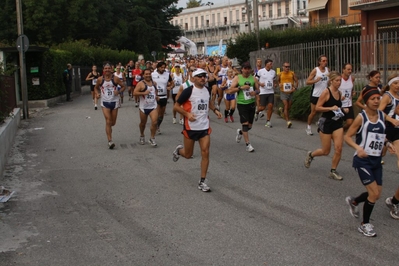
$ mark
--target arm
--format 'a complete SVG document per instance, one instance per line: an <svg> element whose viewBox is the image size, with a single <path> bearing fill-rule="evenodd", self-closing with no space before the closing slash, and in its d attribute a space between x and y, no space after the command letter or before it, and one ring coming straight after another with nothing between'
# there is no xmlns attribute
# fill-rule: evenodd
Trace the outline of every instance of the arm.
<svg viewBox="0 0 399 266"><path fill-rule="evenodd" d="M293 73L294 84L293 84L294 86L293 91L294 91L298 88L299 84L299 83L298 79L295 73Z"/></svg>
<svg viewBox="0 0 399 266"><path fill-rule="evenodd" d="M94 75L93 77L92 72L91 72L87 75L86 80L86 81L93 80L94 79Z"/></svg>
<svg viewBox="0 0 399 266"><path fill-rule="evenodd" d="M344 137L345 142L350 146L356 150L357 152L358 157L363 158L368 157L363 148L356 144L354 140L353 139L353 135L354 137L356 133L359 128L361 127L362 123L362 116L360 115L358 115L348 130Z"/></svg>
<svg viewBox="0 0 399 266"><path fill-rule="evenodd" d="M101 77L99 77L95 86L94 89L95 94L96 98L100 98L101 94L100 93L100 88L99 88L103 78Z"/></svg>
<svg viewBox="0 0 399 266"><path fill-rule="evenodd" d="M364 107L366 106L362 103L363 101L362 94L360 93L358 98L357 99L355 103L355 105L362 109L366 108Z"/></svg>
<svg viewBox="0 0 399 266"><path fill-rule="evenodd" d="M125 87L124 83L119 77L115 76L114 77L114 82L120 86L121 88L119 92L116 88L115 92L114 90L114 95L116 95L120 94L121 91L122 93L125 89Z"/></svg>
<svg viewBox="0 0 399 266"><path fill-rule="evenodd" d="M382 97L381 101L380 102L379 108L378 109L382 111L384 111L384 110L389 103L390 105L391 99L389 96L390 95L384 94Z"/></svg>
<svg viewBox="0 0 399 266"><path fill-rule="evenodd" d="M229 94L233 94L239 91L238 84L238 76L235 76L233 79L232 83L230 87L230 88L225 90L225 93Z"/></svg>
<svg viewBox="0 0 399 266"><path fill-rule="evenodd" d="M173 80L171 75L169 75L169 79L167 85L167 89L168 91L172 90L175 86L174 80Z"/></svg>
<svg viewBox="0 0 399 266"><path fill-rule="evenodd" d="M142 91L145 89L145 85L144 82L139 82L136 86L133 92L133 96L142 96L147 95L151 92L148 90ZM157 91L156 89L155 91Z"/></svg>
<svg viewBox="0 0 399 266"><path fill-rule="evenodd" d="M314 79L316 75L316 69L313 69L310 74L306 81L306 85L312 85L316 83L321 80L321 77L319 77L316 79Z"/></svg>

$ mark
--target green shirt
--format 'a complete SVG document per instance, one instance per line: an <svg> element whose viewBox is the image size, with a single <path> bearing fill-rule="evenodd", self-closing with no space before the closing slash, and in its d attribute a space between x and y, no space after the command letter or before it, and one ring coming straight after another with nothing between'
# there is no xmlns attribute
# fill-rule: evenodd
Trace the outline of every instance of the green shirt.
<svg viewBox="0 0 399 266"><path fill-rule="evenodd" d="M237 103L240 104L250 104L255 102L255 96L250 96L249 93L250 91L254 91L255 89L255 82L254 77L255 76L251 75L247 78L245 78L241 75L238 75L238 86L242 87L242 86L246 85L246 82L251 88L248 90L242 90L240 89L237 94Z"/></svg>

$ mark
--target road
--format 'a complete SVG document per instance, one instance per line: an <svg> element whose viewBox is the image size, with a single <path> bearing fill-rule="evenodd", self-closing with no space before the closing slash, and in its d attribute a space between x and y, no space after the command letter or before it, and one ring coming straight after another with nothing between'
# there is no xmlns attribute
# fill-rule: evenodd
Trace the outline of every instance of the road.
<svg viewBox="0 0 399 266"><path fill-rule="evenodd" d="M264 117L256 123L250 133L251 142L255 149L255 153L246 153L244 143L235 143L235 133L240 123L224 123L211 113L212 135L208 179L212 192L204 193L197 189L200 159L199 148L196 144L193 160L182 158L174 164L171 154L176 145L182 143L181 126L172 124L172 104L167 105L167 114L161 128L163 133L157 137L158 148L139 145L138 110L132 102L125 102L119 113L113 136L117 148L108 151L104 127L105 123L101 110L94 111L90 95L82 95L67 103L35 112L28 121L22 121L1 183L17 192L8 203L0 204L0 265L253 265L397 265L398 222L390 217L383 200L393 194L398 184L396 158L390 155L384 158L384 188L381 199L375 206L372 218L378 237L369 239L356 231L360 221L350 216L344 198L349 195L355 196L365 191L351 165L353 150L345 145L341 162L338 169L344 180L336 181L328 178L332 156L316 158L308 170L303 165L306 152L317 148L321 145L318 136L306 136L304 122L294 121L291 129L286 128L285 121L276 115L272 117L273 129L266 128ZM149 130L147 126L146 133L148 140Z"/></svg>

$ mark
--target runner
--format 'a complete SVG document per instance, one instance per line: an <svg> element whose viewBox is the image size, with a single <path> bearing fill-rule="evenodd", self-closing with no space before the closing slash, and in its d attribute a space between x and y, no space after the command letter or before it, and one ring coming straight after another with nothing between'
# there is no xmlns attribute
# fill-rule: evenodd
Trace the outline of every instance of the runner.
<svg viewBox="0 0 399 266"><path fill-rule="evenodd" d="M144 133L148 117L150 115L151 123L150 131L151 133L151 137L149 140L150 146L156 147L157 145L155 138L156 131L157 127L158 116L157 109L157 94L156 85L151 79L151 69L144 69L143 74L144 80L140 81L136 86L134 90L134 96L139 97L140 122L139 126L140 130L140 139L139 141L141 145L145 145L145 137Z"/></svg>
<svg viewBox="0 0 399 266"><path fill-rule="evenodd" d="M227 72L227 77L224 81L221 87L224 92L224 97L225 109L224 114L225 112L225 122L228 123L228 117L230 117L230 121L234 123L234 119L233 115L236 107L236 93L232 94L228 94L227 95L226 90L230 88L232 83L235 76L234 70L230 69Z"/></svg>
<svg viewBox="0 0 399 266"><path fill-rule="evenodd" d="M131 59L126 67L125 72L126 82L127 90L128 88L129 97L132 97L133 91L133 72L132 72L134 68L134 63Z"/></svg>
<svg viewBox="0 0 399 266"><path fill-rule="evenodd" d="M342 72L342 76L341 85L339 89L341 93L342 97L341 102L342 100L342 107L344 108L348 108L349 112L344 115L343 120L347 122L344 125L344 131L346 131L350 126L353 122L354 116L354 112L352 104L352 98L356 93L354 89L354 84L355 78L351 76L352 70L352 65L348 63L346 63L343 67Z"/></svg>
<svg viewBox="0 0 399 266"><path fill-rule="evenodd" d="M260 93L258 98L257 106L257 110L255 113L255 121L258 121L259 112L264 111L267 105L267 120L265 126L271 128L273 127L270 121L273 112L274 100L274 88L276 85L276 72L272 68L274 62L270 59L266 59L264 68L259 70L256 76L259 82Z"/></svg>
<svg viewBox="0 0 399 266"><path fill-rule="evenodd" d="M331 169L329 177L336 180L343 180L342 176L340 176L336 170L337 167L341 158L344 133L343 130L343 114L348 112L348 108L341 108L342 104L341 99L342 96L339 90L342 78L340 73L335 71L329 72L329 81L328 83L329 87L321 93L316 105L315 110L323 113L318 124L318 131L320 135L321 145L322 147L312 152L308 152L304 163L306 168L309 168L314 157L321 156L326 156L330 153L331 147L331 139L333 142L335 151L333 156Z"/></svg>
<svg viewBox="0 0 399 266"><path fill-rule="evenodd" d="M97 110L97 104L98 100L95 94L94 88L96 84L97 80L101 73L97 72L97 68L96 65L93 65L92 67L92 71L87 75L86 80L87 81L91 81L90 86L92 97L93 99L94 109Z"/></svg>
<svg viewBox="0 0 399 266"><path fill-rule="evenodd" d="M223 97L223 92L221 88L221 85L226 77L227 77L228 63L228 58L229 57L225 56L222 58L222 62L221 65L216 65L216 68L214 72L214 76L216 77L217 82L217 86L212 89L212 101L216 102L215 101L216 99L216 95L218 95L217 104L215 105L218 109L220 105Z"/></svg>
<svg viewBox="0 0 399 266"><path fill-rule="evenodd" d="M385 92L382 97L381 102L379 109L389 116L397 121L399 118L399 82L399 76L396 74L389 76L388 85L381 90ZM386 127L386 137L393 145L396 152L397 160L397 165L399 169L399 128L390 122L386 121L385 123ZM386 198L385 202L390 209L390 214L393 219L399 220L399 187L395 194L391 197Z"/></svg>
<svg viewBox="0 0 399 266"><path fill-rule="evenodd" d="M101 104L103 112L104 117L106 121L106 125L105 129L108 140L108 145L109 149L113 149L116 146L112 140L112 128L116 123L117 116L120 105L120 100L119 93L125 91L125 84L117 77L113 75L112 70L111 64L107 62L103 67L104 75L98 78L97 82L94 89L97 98L101 98ZM119 92L117 86L122 86Z"/></svg>
<svg viewBox="0 0 399 266"><path fill-rule="evenodd" d="M277 83L279 84L280 90L280 98L282 101L284 105L284 116L287 122L287 126L289 129L292 125L292 123L289 118L289 111L291 107L292 103L292 97L293 93L298 87L298 79L293 71L290 70L290 63L288 62L284 62L283 65L283 70L277 77Z"/></svg>
<svg viewBox="0 0 399 266"><path fill-rule="evenodd" d="M228 94L233 94L237 93L237 107L239 114L240 118L240 122L242 125L242 129L237 129L236 142L239 143L244 135L246 145L246 152L254 152L255 150L251 144L249 140L249 136L248 132L252 127L254 117L255 113L255 95L259 94L258 85L257 81L252 74L252 70L249 62L242 63L242 74L235 76L229 89L224 92Z"/></svg>
<svg viewBox="0 0 399 266"><path fill-rule="evenodd" d="M363 209L363 220L357 230L365 236L372 237L377 236L373 226L369 221L376 201L379 199L382 188L382 168L381 161L384 143L387 146L390 152L394 153L395 149L391 143L386 141L385 134L385 119L399 124L399 122L391 118L378 109L380 102L380 93L378 89L369 87L362 91L362 96L366 105L364 109L356 118L351 126L348 130L345 136L345 142L356 150L353 159L353 165L367 191L355 198L350 196L346 197L346 202L349 206L349 211L353 217L358 218L359 216L358 204L364 202ZM356 135L356 142L351 138Z"/></svg>
<svg viewBox="0 0 399 266"><path fill-rule="evenodd" d="M158 106L157 108L158 112L157 133L161 135L160 126L163 120L167 103L167 91L174 87L174 83L172 78L170 74L169 73L165 71L166 66L166 62L160 62L157 64L157 68L152 74L152 80L156 83L157 87L158 99L157 104L158 102Z"/></svg>
<svg viewBox="0 0 399 266"><path fill-rule="evenodd" d="M377 88L380 92L382 87L382 86L380 82L381 76L380 72L376 70L372 70L367 76L367 77L369 80L369 84L362 88L363 91L366 88ZM365 105L363 102L362 94L361 93L355 103L359 108L364 109Z"/></svg>
<svg viewBox="0 0 399 266"><path fill-rule="evenodd" d="M180 155L188 159L192 157L195 141L198 141L201 149L201 177L197 188L204 192L210 192L210 187L205 183L208 170L209 162L209 157L210 137L211 129L209 125L208 109L211 109L216 115L220 119L222 116L218 109L215 108L213 103L210 99L209 91L205 86L207 73L204 69L198 69L193 72L194 84L181 92L178 96L177 101L174 106L175 110L184 116L184 121L183 132L184 137L183 142L184 145L178 145L173 153L173 161L177 161L179 159Z"/></svg>
<svg viewBox="0 0 399 266"><path fill-rule="evenodd" d="M133 78L133 82L132 87L133 85L133 92L135 88L135 87L142 78L142 72L144 72L140 69L140 65L137 61L135 64L135 70L134 68L132 72ZM140 96L135 96L134 98L135 100L135 107L138 107L139 97ZM132 97L128 99L131 100L133 97L132 95Z"/></svg>
<svg viewBox="0 0 399 266"><path fill-rule="evenodd" d="M313 69L310 74L306 81L306 85L312 85L312 89L310 98L311 108L311 112L308 117L308 124L306 130L307 135L313 135L311 128L311 124L316 113L316 105L319 98L321 94L328 85L328 77L329 71L327 67L328 60L325 55L319 55L318 62L319 66Z"/></svg>
<svg viewBox="0 0 399 266"><path fill-rule="evenodd" d="M124 76L125 76L121 71L121 66L119 65L117 65L116 69L116 73L115 71L114 76L118 77L121 81L125 84L126 81ZM121 103L122 105L123 101L124 93L125 92L121 91L121 87L122 86L118 85L117 88L119 92Z"/></svg>
<svg viewBox="0 0 399 266"><path fill-rule="evenodd" d="M172 72L172 77L174 81L174 85L175 85L172 90L172 98L174 105L176 102L176 95L178 94L180 86L183 84L184 80L183 75L180 70L180 66L179 64L175 64L174 68L175 70L173 74ZM177 110L173 109L173 121L172 119L173 124L175 124L177 123L176 118L176 111ZM180 121L184 118L182 117L184 116L180 115Z"/></svg>

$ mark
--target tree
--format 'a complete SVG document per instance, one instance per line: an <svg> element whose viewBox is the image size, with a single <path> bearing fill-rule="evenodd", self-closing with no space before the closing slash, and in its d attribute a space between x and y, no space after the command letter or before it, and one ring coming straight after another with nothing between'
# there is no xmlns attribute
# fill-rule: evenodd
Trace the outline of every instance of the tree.
<svg viewBox="0 0 399 266"><path fill-rule="evenodd" d="M190 1L186 2L186 8L191 8L198 7L203 5L202 2L202 0L188 0Z"/></svg>
<svg viewBox="0 0 399 266"><path fill-rule="evenodd" d="M127 49L142 53L146 53L153 50L160 51L165 45L175 43L175 39L181 35L180 27L170 24L171 19L179 14L183 8L177 8L177 0L104 0L100 3L92 0L24 0L22 5L24 24L24 32L29 38L31 44L56 45L67 41L88 40L91 45L105 46L120 50ZM17 32L15 9L15 0L3 0L2 9L0 9L0 20L2 27L0 34L0 40L9 43L15 43Z"/></svg>

